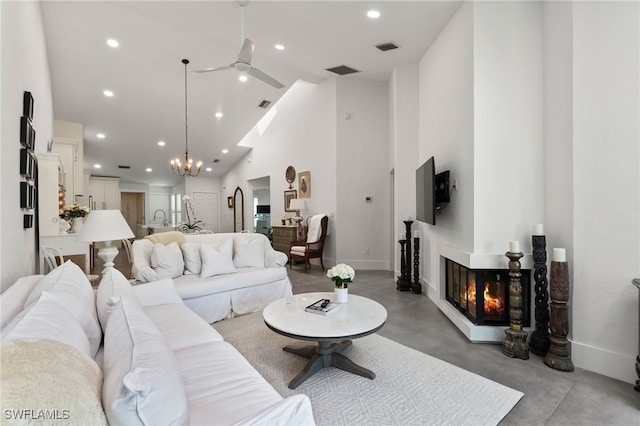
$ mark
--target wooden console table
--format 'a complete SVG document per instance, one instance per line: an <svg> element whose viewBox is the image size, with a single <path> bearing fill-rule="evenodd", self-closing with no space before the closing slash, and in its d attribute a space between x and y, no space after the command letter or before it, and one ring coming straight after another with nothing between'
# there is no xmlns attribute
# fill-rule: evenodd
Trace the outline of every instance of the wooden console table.
<svg viewBox="0 0 640 426"><path fill-rule="evenodd" d="M297 240L297 226L272 226L272 244L274 249L278 251L282 252L288 255L289 251L290 243Z"/></svg>

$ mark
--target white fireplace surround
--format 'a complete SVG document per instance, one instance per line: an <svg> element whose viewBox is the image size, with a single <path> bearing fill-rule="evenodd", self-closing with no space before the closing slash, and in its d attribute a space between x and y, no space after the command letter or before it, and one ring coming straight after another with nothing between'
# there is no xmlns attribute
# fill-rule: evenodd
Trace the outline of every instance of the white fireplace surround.
<svg viewBox="0 0 640 426"><path fill-rule="evenodd" d="M491 342L498 343L504 341L506 326L499 326L477 325L473 323L462 313L446 300L446 267L445 262L447 258L469 269L508 269L508 260L504 254L481 255L462 251L447 245L440 245L439 271L435 274L438 286L436 290L433 285L428 286L427 294L441 310L471 342ZM523 328L530 334L534 329L534 283L531 279L530 292L531 327ZM521 260L521 269L533 269L532 254L526 254Z"/></svg>

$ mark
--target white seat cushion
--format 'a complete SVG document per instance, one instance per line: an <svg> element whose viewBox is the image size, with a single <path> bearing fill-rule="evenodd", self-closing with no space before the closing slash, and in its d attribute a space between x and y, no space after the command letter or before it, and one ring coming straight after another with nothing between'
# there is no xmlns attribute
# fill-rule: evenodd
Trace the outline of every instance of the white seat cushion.
<svg viewBox="0 0 640 426"><path fill-rule="evenodd" d="M104 409L110 424L121 425L184 425L189 423L189 412L186 396L174 354L157 328L138 306L123 298L115 307L110 316L105 334L104 353L104 368L103 401Z"/></svg>
<svg viewBox="0 0 640 426"><path fill-rule="evenodd" d="M306 246L292 246L290 251L293 253L301 255L304 255L306 252Z"/></svg>
<svg viewBox="0 0 640 426"><path fill-rule="evenodd" d="M282 398L233 346L226 342L216 342L203 345L192 346L176 352L176 357L190 405L190 420L193 425L207 425L211 424L224 425L233 424L264 409L282 400Z"/></svg>

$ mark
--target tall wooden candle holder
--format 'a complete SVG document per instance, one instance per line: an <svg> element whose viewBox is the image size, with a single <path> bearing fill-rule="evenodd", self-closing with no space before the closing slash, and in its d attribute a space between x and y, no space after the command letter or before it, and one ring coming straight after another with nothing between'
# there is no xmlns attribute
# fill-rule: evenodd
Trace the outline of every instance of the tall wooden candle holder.
<svg viewBox="0 0 640 426"><path fill-rule="evenodd" d="M411 285L410 280L407 279L407 269L410 268L410 264L407 264L405 254L405 247L411 245L407 240L401 239L399 242L401 246L401 255L400 259L401 263L401 274L397 280L397 290L402 291L408 291L411 289Z"/></svg>
<svg viewBox="0 0 640 426"><path fill-rule="evenodd" d="M544 357L548 351L550 345L548 325L549 327L549 316L547 268L546 263L547 259L546 244L546 240L544 235L533 235L532 238L534 267L535 295L535 330L532 334L530 344L531 353Z"/></svg>
<svg viewBox="0 0 640 426"><path fill-rule="evenodd" d="M414 278L412 283L411 288L412 293L417 294L422 294L422 287L419 281L419 246L420 238L416 237L414 239Z"/></svg>
<svg viewBox="0 0 640 426"><path fill-rule="evenodd" d="M574 371L574 366L570 357L569 343L567 339L569 326L568 317L569 281L568 270L568 266L566 262L566 254L564 249L554 249L553 258L551 263L550 280L550 294L551 298L550 315L550 346L544 360L545 364L551 368L561 371L570 372Z"/></svg>
<svg viewBox="0 0 640 426"><path fill-rule="evenodd" d="M528 333L523 330L522 319L523 318L522 307L523 300L522 295L522 286L520 281L521 275L521 264L519 259L523 257L523 253L519 252L519 245L510 244L510 251L505 254L509 259L509 271L510 283L509 287L510 319L510 328L505 330L506 337L503 343L503 353L507 356L514 358L529 359L529 347L527 341Z"/></svg>

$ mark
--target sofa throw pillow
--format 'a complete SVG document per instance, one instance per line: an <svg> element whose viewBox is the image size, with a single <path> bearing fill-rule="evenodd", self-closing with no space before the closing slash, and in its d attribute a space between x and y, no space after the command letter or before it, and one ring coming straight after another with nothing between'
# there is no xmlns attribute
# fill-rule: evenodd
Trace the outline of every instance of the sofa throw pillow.
<svg viewBox="0 0 640 426"><path fill-rule="evenodd" d="M155 281L159 279L158 273L152 268L150 266L139 271L136 276L137 279L142 282L151 282Z"/></svg>
<svg viewBox="0 0 640 426"><path fill-rule="evenodd" d="M116 305L110 316L105 334L103 371L104 375L103 396L103 405L109 424L120 425L179 425L188 424L188 407L185 390L180 375L175 357L157 328L138 306L132 304L130 300L123 298Z"/></svg>
<svg viewBox="0 0 640 426"><path fill-rule="evenodd" d="M31 292L26 302L25 307L39 298L43 291L48 291L51 299L61 304L70 312L84 331L89 340L93 357L97 352L102 339L102 330L98 321L95 302L95 293L83 270L70 260L56 268L41 279Z"/></svg>
<svg viewBox="0 0 640 426"><path fill-rule="evenodd" d="M121 272L111 267L110 271L105 272L97 290L96 299L96 304L97 312L102 330L106 330L108 319L115 306L118 302L120 298L126 298L138 306L139 302L131 284Z"/></svg>
<svg viewBox="0 0 640 426"><path fill-rule="evenodd" d="M236 272L232 257L232 251L233 243L231 239L227 239L216 243L202 244L200 246L200 254L202 261L201 279L217 275L232 273Z"/></svg>
<svg viewBox="0 0 640 426"><path fill-rule="evenodd" d="M201 273L201 265L200 248L200 244L196 243L185 243L181 245L185 266L184 275L197 275Z"/></svg>
<svg viewBox="0 0 640 426"><path fill-rule="evenodd" d="M53 300L48 292L43 292L37 300L14 318L0 333L0 339L3 343L16 340L27 339L52 339L73 347L84 354L92 358L95 354L84 331L69 311L62 305Z"/></svg>
<svg viewBox="0 0 640 426"><path fill-rule="evenodd" d="M0 371L0 380L2 384L2 405L4 409L21 408L37 410L52 410L56 415L56 420L38 419L9 420L5 417L6 424L48 424L107 425L101 401L102 385L102 373L96 362L72 347L55 340L44 339L30 340L8 341L1 346L2 369Z"/></svg>
<svg viewBox="0 0 640 426"><path fill-rule="evenodd" d="M151 265L158 275L159 279L164 278L175 278L183 275L184 269L184 262L182 252L179 246L175 241L165 246L165 245L158 243L154 245L151 256Z"/></svg>
<svg viewBox="0 0 640 426"><path fill-rule="evenodd" d="M24 309L24 305L30 293L44 276L45 275L28 275L20 278L0 295L0 329L4 328L10 321Z"/></svg>
<svg viewBox="0 0 640 426"><path fill-rule="evenodd" d="M254 267L265 268L265 241L261 238L257 238L250 240L246 238L234 238L234 251L233 260L234 264L237 268L244 267Z"/></svg>

